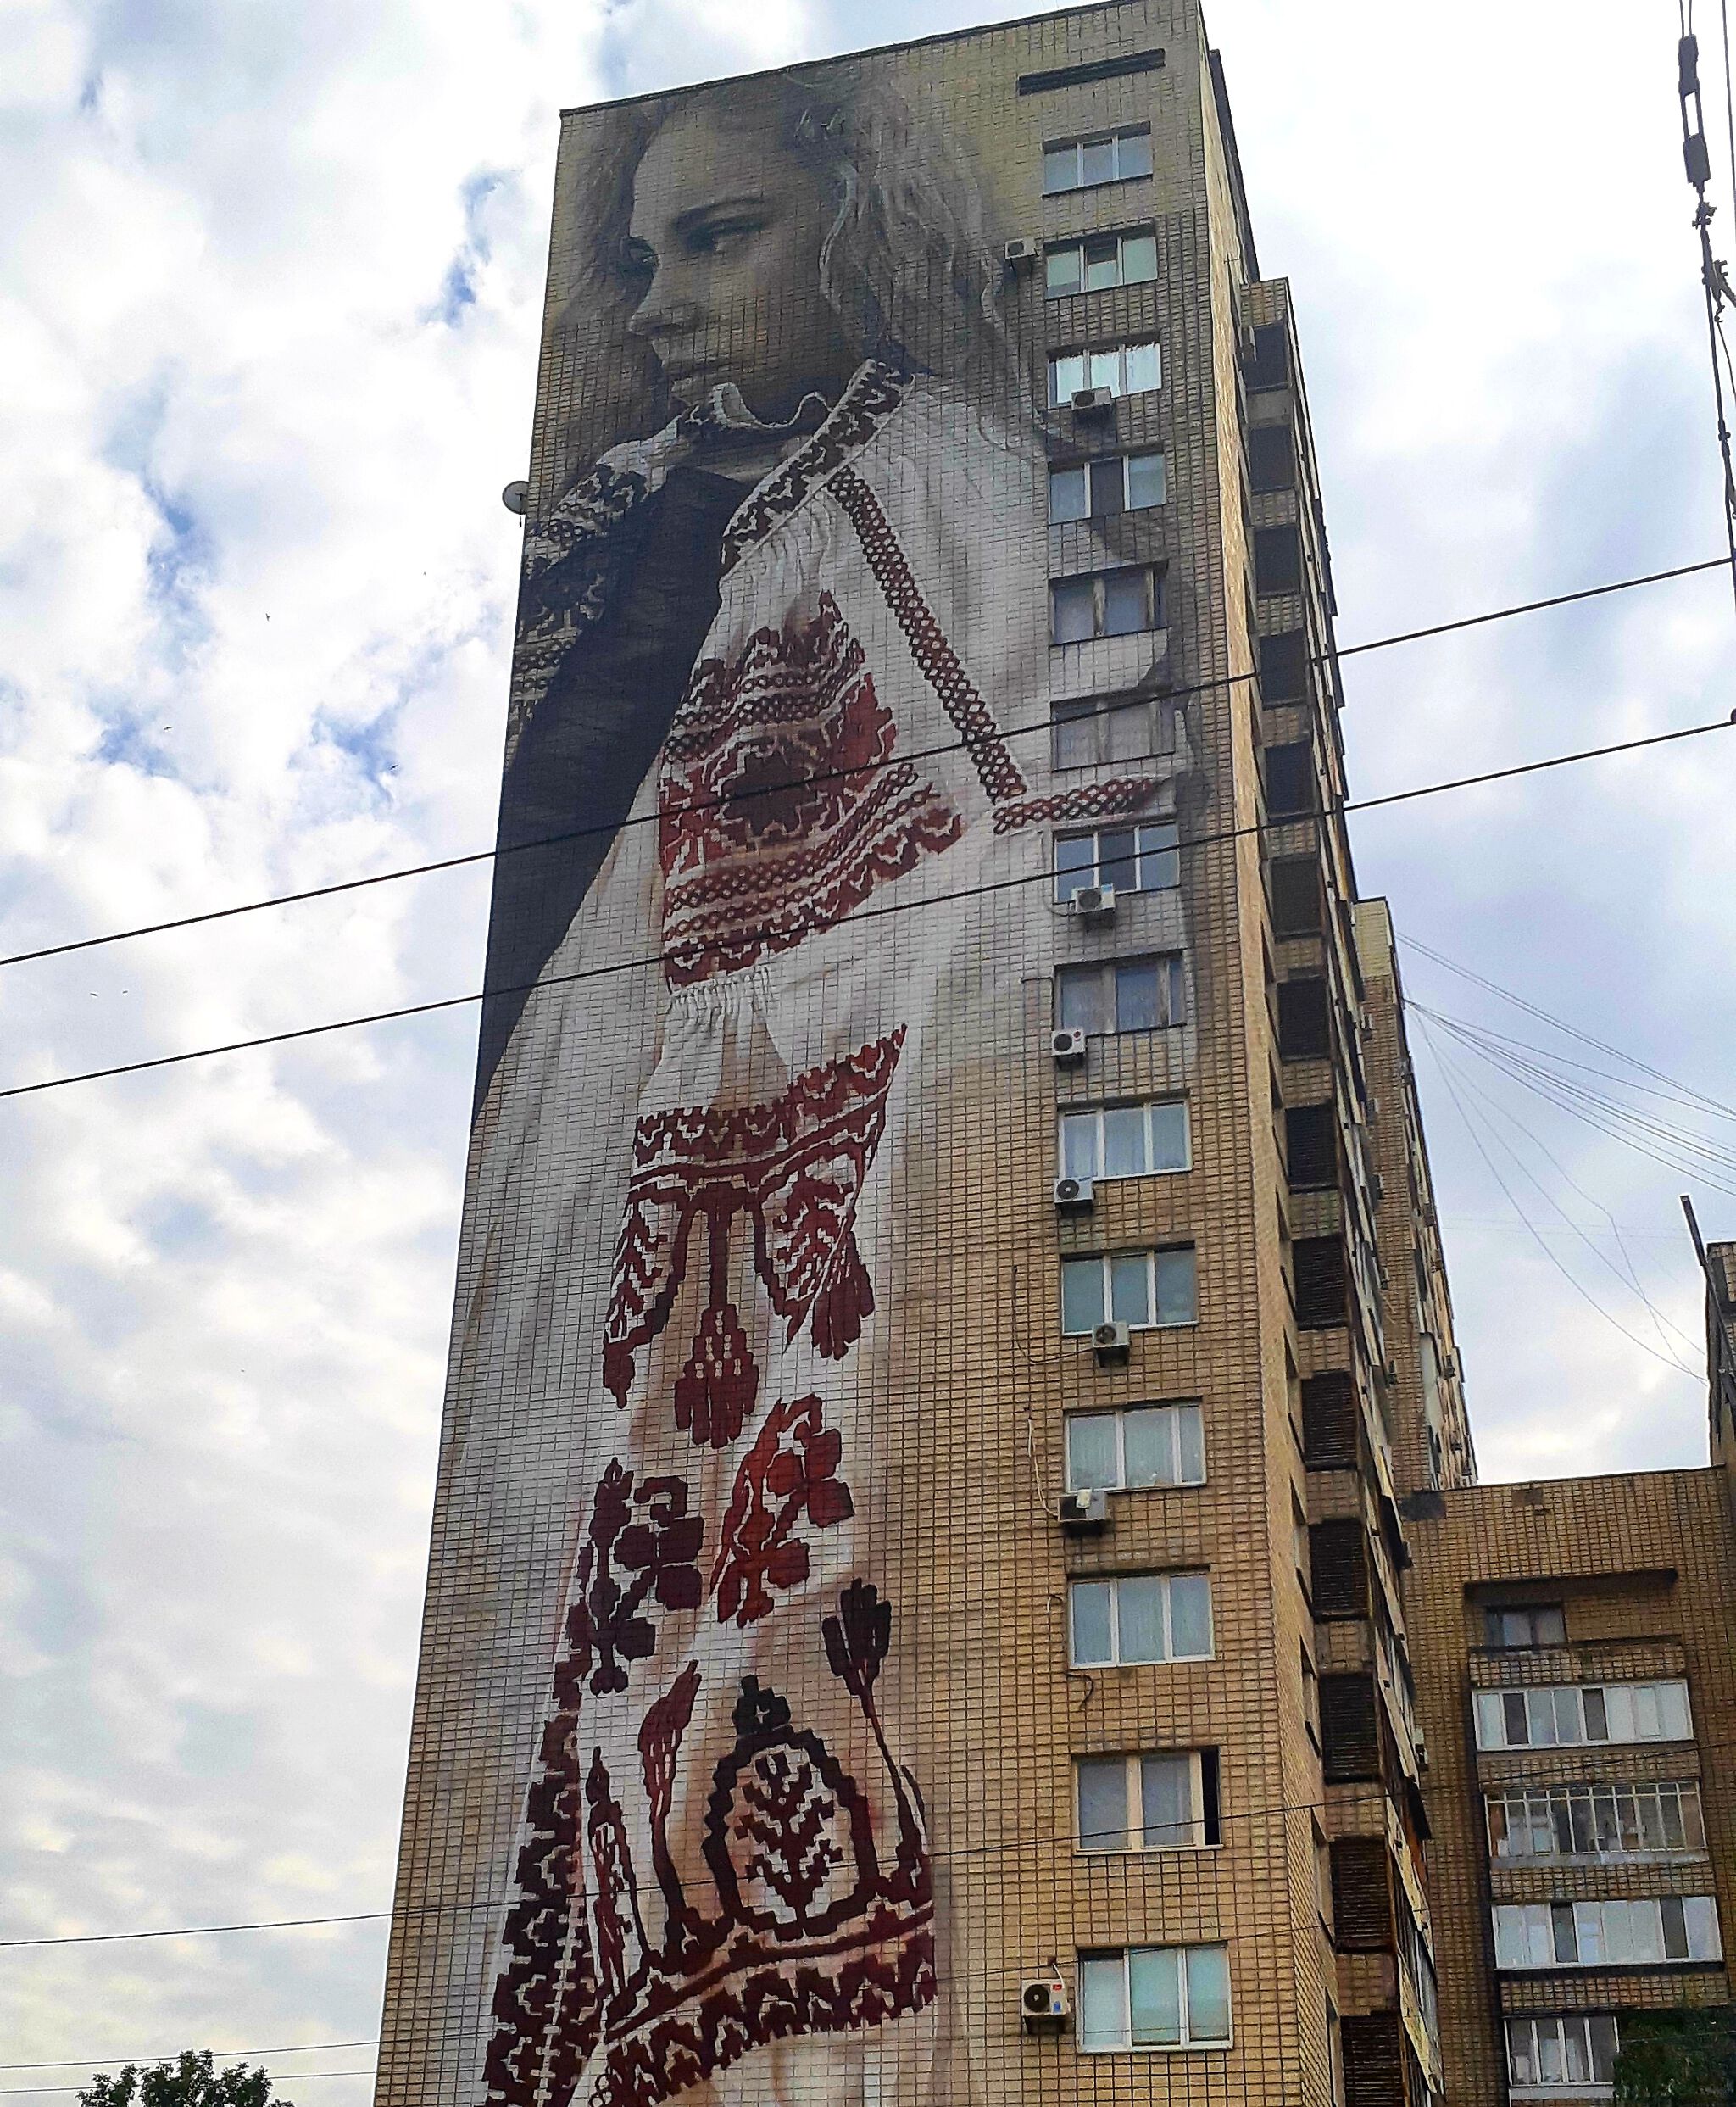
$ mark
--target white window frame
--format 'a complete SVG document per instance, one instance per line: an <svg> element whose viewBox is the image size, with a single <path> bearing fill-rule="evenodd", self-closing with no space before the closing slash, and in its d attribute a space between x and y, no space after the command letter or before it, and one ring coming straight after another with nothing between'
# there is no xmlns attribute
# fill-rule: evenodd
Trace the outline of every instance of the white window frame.
<svg viewBox="0 0 1736 2107"><path fill-rule="evenodd" d="M1233 2004L1227 1945L1221 1942L1199 1942L1194 1945L1089 1949L1079 1953L1076 1977L1081 2024L1077 2037L1080 2054L1173 2054L1208 2049L1222 2050L1233 2046ZM1127 1967L1132 1955L1168 1952L1177 1955L1178 2011L1181 2037L1175 2043L1135 2043L1132 2037L1132 1992ZM1190 1999L1188 1989L1188 1956L1196 1951L1221 1954L1226 1991L1225 2005L1227 2029L1221 2037L1194 2037L1191 2026ZM1087 2007L1086 1969L1093 1965L1104 1967L1118 1960L1121 1967L1121 2033L1115 2042L1090 2042L1084 2032L1083 2018Z"/></svg>
<svg viewBox="0 0 1736 2107"><path fill-rule="evenodd" d="M1052 854L1054 902L1064 906L1081 887L1113 883L1119 895L1177 889L1180 883L1180 837L1178 822L1173 818L1163 817L1082 830L1062 830L1053 838ZM1103 844L1107 837L1132 836L1132 883L1125 882L1127 861L1104 855ZM1063 844L1090 843L1090 862L1063 867Z"/></svg>
<svg viewBox="0 0 1736 2107"><path fill-rule="evenodd" d="M1107 1491L1168 1490L1200 1485L1207 1482L1202 1402L1195 1400L1126 1406L1106 1411L1082 1411L1067 1414L1064 1423L1065 1472L1069 1491L1099 1489ZM1164 1417L1172 1475L1145 1483L1129 1482L1127 1463L1126 1420L1133 1414ZM1093 1486L1090 1478L1073 1467L1072 1430L1088 1421L1111 1421L1115 1435L1115 1481L1110 1485ZM1198 1458L1198 1476L1181 1475L1188 1448ZM1194 1429L1191 1443L1184 1439L1184 1426Z"/></svg>
<svg viewBox="0 0 1736 2107"><path fill-rule="evenodd" d="M1154 165L1151 127L1148 125L1133 125L1045 142L1043 148L1043 194L1046 197L1066 195L1084 189L1106 187L1110 184L1151 177ZM1115 173L1087 180L1084 175L1084 148L1107 143L1111 147ZM1050 158L1071 149L1074 159L1075 180L1050 186ZM1145 142L1144 165L1122 170L1123 142L1140 138ZM1137 161L1140 156L1127 157Z"/></svg>
<svg viewBox="0 0 1736 2107"><path fill-rule="evenodd" d="M1473 1712L1477 1747L1484 1750L1678 1742L1694 1738L1693 1718L1687 1684L1682 1678L1588 1685L1543 1685L1474 1692ZM1507 1699L1522 1699L1527 1726L1526 1739L1508 1739ZM1588 1717L1588 1701L1593 1699L1605 1722L1601 1733L1587 1731L1596 1722ZM1681 1732L1664 1731L1672 1725L1666 1715L1679 1701ZM1547 1724L1549 1734L1540 1736L1536 1729ZM1544 1716L1552 1708L1553 1721ZM1655 1720L1655 1730L1645 1731Z"/></svg>
<svg viewBox="0 0 1736 2107"><path fill-rule="evenodd" d="M1052 353L1048 361L1050 408L1061 408L1070 404L1073 393L1083 389L1102 387L1118 399L1160 391L1162 386L1162 347L1155 338L1130 340L1123 343ZM1132 386L1127 376L1128 354L1149 351L1156 360L1157 376L1149 385ZM1078 367L1077 387L1062 386L1064 367L1077 361ZM1113 373L1108 371L1107 361L1115 360Z"/></svg>
<svg viewBox="0 0 1736 2107"><path fill-rule="evenodd" d="M1049 244L1045 250L1044 270L1045 296L1049 298L1081 297L1089 293L1121 289L1131 285L1156 282L1159 276L1155 226L1107 231ZM1088 248L1106 242L1114 242L1116 275L1111 281L1094 287L1088 284ZM1149 242L1152 253L1152 267L1149 276L1128 276L1126 252L1131 242ZM1078 259L1078 281L1076 284L1055 286L1051 270L1052 259L1071 253Z"/></svg>
<svg viewBox="0 0 1736 2107"><path fill-rule="evenodd" d="M1126 1754L1080 1755L1074 1758L1074 1806L1077 1848L1081 1855L1095 1858L1125 1853L1215 1849L1221 1848L1221 1815L1220 1810L1217 1840L1206 1836L1204 1782L1205 1759L1209 1756L1216 1765L1217 1750L1196 1748L1180 1750L1142 1750ZM1081 1800L1082 1773L1088 1764L1121 1764L1124 1771L1125 1809L1130 1820L1118 1843L1094 1844L1087 1842ZM1183 1766L1188 1782L1188 1814L1184 1831L1159 1829L1155 1839L1144 1825L1144 1768L1149 1762L1172 1761Z"/></svg>
<svg viewBox="0 0 1736 2107"><path fill-rule="evenodd" d="M1602 1898L1568 1903L1496 1904L1492 1909L1497 1970L1503 1972L1595 1968L1696 1965L1723 1959L1716 1898L1711 1896L1671 1896L1663 1898ZM1678 1939L1673 1920L1679 1909L1682 1925ZM1682 1945L1680 1953L1668 1951L1672 1942ZM1564 1957L1563 1946L1571 1943L1572 1951Z"/></svg>
<svg viewBox="0 0 1736 2107"><path fill-rule="evenodd" d="M1099 975L1099 995L1106 989L1112 1023L1095 1028L1093 1036L1116 1036L1126 1032L1175 1029L1187 1023L1187 993L1182 952L1140 953L1123 958L1094 962L1069 962L1057 968L1054 1012L1057 1028L1065 1028L1061 1023L1063 976L1072 975L1077 984L1088 972ZM1121 969L1141 967L1151 962L1158 967L1160 1020L1153 1026L1121 1026L1118 990L1115 978Z"/></svg>
<svg viewBox="0 0 1736 2107"><path fill-rule="evenodd" d="M1166 629L1166 574L1162 565L1124 565L1105 571L1068 575L1049 579L1051 648L1077 647L1119 637L1158 633ZM1143 579L1143 620L1139 628L1110 630L1105 627L1108 605L1107 584L1111 578ZM1092 593L1093 627L1089 635L1064 640L1055 635L1056 594L1087 586Z"/></svg>
<svg viewBox="0 0 1736 2107"><path fill-rule="evenodd" d="M1486 1605L1484 1611L1485 1630L1484 1645L1486 1650L1505 1652L1532 1650L1566 1643L1564 1608L1559 1603ZM1527 1636L1521 1639L1492 1638L1488 1637L1490 1619L1524 1618L1528 1626ZM1537 1619L1542 1615L1551 1615L1561 1624L1561 1637L1544 1639L1536 1636Z"/></svg>
<svg viewBox="0 0 1736 2107"><path fill-rule="evenodd" d="M1068 1254L1062 1261L1063 1269L1095 1263L1102 1268L1101 1314L1087 1324L1069 1329L1066 1318L1065 1290L1062 1297L1062 1336L1088 1337L1098 1324L1115 1321L1112 1268L1116 1263L1143 1258L1146 1261L1146 1317L1141 1320L1126 1319L1132 1330L1184 1329L1199 1324L1199 1274L1197 1246L1190 1242L1098 1253ZM1161 1317L1159 1276L1160 1262L1166 1257L1178 1257L1186 1253L1192 1268L1192 1313L1184 1318L1166 1319Z"/></svg>
<svg viewBox="0 0 1736 2107"><path fill-rule="evenodd" d="M1068 1649L1070 1665L1082 1668L1140 1667L1215 1658L1215 1614L1211 1597L1209 1571L1199 1568L1176 1571L1135 1573L1074 1578L1068 1583ZM1162 1608L1163 1652L1150 1660L1123 1658L1121 1630L1121 1591L1124 1584L1158 1582ZM1207 1648L1203 1653L1177 1654L1174 1649L1172 1600L1173 1584L1181 1580L1201 1581L1205 1591ZM1075 1606L1084 1589L1107 1588L1110 1605L1110 1658L1104 1661L1079 1659L1075 1639Z"/></svg>
<svg viewBox="0 0 1736 2107"><path fill-rule="evenodd" d="M1620 2050L1620 2019L1613 2013L1561 2013L1506 2015L1503 2029L1509 2090L1522 2099L1607 2099L1613 2093L1613 2063ZM1598 2023L1608 2025L1613 2040L1610 2078L1597 2078L1591 2029ZM1535 2076L1527 2080L1519 2076L1514 2040L1521 2029L1529 2037L1529 2066ZM1541 2045L1546 2037L1554 2043L1561 2077L1546 2080L1540 2076L1544 2060ZM1569 2035L1577 2037L1587 2077L1576 2079L1567 2076Z"/></svg>
<svg viewBox="0 0 1736 2107"><path fill-rule="evenodd" d="M1058 699L1051 705L1052 766L1058 770L1121 765L1175 753L1175 712L1163 695L1113 694ZM1116 727L1132 724L1137 717L1136 739L1127 751L1116 751ZM1082 757L1065 750L1066 742L1079 737L1082 727L1088 727L1091 751Z"/></svg>
<svg viewBox="0 0 1736 2107"><path fill-rule="evenodd" d="M1514 1785L1486 1796L1486 1814L1491 1858L1499 1862L1647 1860L1702 1856L1705 1851L1704 1814L1699 1781L1690 1779L1539 1786ZM1666 1827L1666 1808L1672 1808L1683 1842L1603 1848L1598 1841L1611 1815L1617 1837L1644 1834L1646 1807L1653 1808L1655 1829L1661 1834ZM1565 1816L1571 1838L1577 1813L1582 1813L1593 1847L1586 1852L1560 1848L1560 1823ZM1550 1840L1544 1850L1528 1848L1540 1831ZM1692 1829L1699 1831L1700 1842L1687 1841Z"/></svg>
<svg viewBox="0 0 1736 2107"><path fill-rule="evenodd" d="M1051 524L1086 523L1166 506L1169 496L1166 453L1161 447L1145 447L1118 454L1092 456L1082 460L1049 465L1049 517ZM1093 505L1094 471L1113 464L1120 469L1121 504L1117 508L1099 511ZM1155 460L1159 465L1160 493L1156 497L1135 503L1130 465L1136 460ZM1085 510L1056 513L1055 499L1058 477L1082 476L1085 482Z"/></svg>
<svg viewBox="0 0 1736 2107"><path fill-rule="evenodd" d="M1182 1175L1192 1169L1190 1106L1186 1095L1171 1095L1159 1098L1097 1106L1065 1106L1058 1112L1057 1134L1058 1175L1089 1178L1094 1182L1111 1183L1138 1177ZM1133 1172L1108 1170L1108 1114L1143 1112L1146 1163ZM1154 1114L1172 1112L1177 1107L1181 1113L1179 1162L1158 1162ZM1082 1168L1071 1161L1070 1134L1088 1125L1090 1129L1089 1165Z"/></svg>

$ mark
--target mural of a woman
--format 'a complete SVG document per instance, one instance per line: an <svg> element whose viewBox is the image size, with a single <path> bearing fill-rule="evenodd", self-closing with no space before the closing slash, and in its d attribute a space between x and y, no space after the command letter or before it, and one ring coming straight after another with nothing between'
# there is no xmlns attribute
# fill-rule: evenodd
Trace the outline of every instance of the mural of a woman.
<svg viewBox="0 0 1736 2107"><path fill-rule="evenodd" d="M600 130L584 200L597 259L580 297L616 300L659 371L670 414L647 436L615 443L529 532L503 844L581 829L580 839L503 858L491 938L491 985L543 984L496 998L487 1018L451 1402L459 1475L509 1511L517 1485L570 1486L564 1591L493 1970L492 2038L480 2099L492 2107L658 2107L658 2103L927 2103L966 2097L938 2075L937 1955L920 1703L900 1587L907 1530L893 1420L919 1406L887 1376L910 1294L889 1196L925 1146L922 1125L963 1005L1025 910L1017 891L954 896L1032 867L1034 826L1148 803L1149 776L1051 793L998 730L1043 716L1049 694L1039 449L994 306L999 286L976 193L952 156L921 138L886 80L864 69L777 76L636 106ZM571 976L649 952L659 967L587 982ZM915 912L865 923L852 915L908 901Z"/></svg>

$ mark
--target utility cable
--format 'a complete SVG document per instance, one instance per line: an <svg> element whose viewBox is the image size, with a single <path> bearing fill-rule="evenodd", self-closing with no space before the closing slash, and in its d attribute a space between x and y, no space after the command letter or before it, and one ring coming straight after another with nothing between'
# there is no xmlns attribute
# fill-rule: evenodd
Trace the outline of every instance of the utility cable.
<svg viewBox="0 0 1736 2107"><path fill-rule="evenodd" d="M1730 1179L1736 1175L1736 1157L1683 1131L1647 1119L1616 1101L1552 1073L1549 1069L1484 1045L1458 1027L1420 1003L1410 1006L1421 1019L1432 1018L1471 1052L1559 1109L1568 1111L1600 1132L1670 1168L1705 1179L1722 1192L1736 1193Z"/></svg>
<svg viewBox="0 0 1736 2107"><path fill-rule="evenodd" d="M713 947L698 942L598 966L248 1038L0 1089L0 1100L24 1097L45 1091L466 1006L503 995L531 993L673 963L690 962ZM1364 799L1333 802L1329 807L1269 818L1177 841L1175 849L1190 850L1401 803L1729 729L1736 719L1733 717ZM821 928L840 928L904 913L979 898L1035 883L1053 883L1056 872L1045 868L949 892L861 908L830 923L815 923L794 931L765 928L732 933L733 942L793 941Z"/></svg>
<svg viewBox="0 0 1736 2107"><path fill-rule="evenodd" d="M1399 940L1408 949L1464 980L1479 986L1519 1009L1594 1050L1603 1052L1722 1115L1736 1120L1736 1110L1627 1053L1622 1048L1591 1035L1532 1001L1483 975L1454 961L1412 934L1398 930Z"/></svg>
<svg viewBox="0 0 1736 2107"><path fill-rule="evenodd" d="M173 2060L183 2052L178 2049L150 2054L127 2054L109 2051L96 2057L36 2062L24 2061L0 2062L0 2073L30 2069L94 2069L106 2063L147 2065ZM298 2044L273 2044L209 2049L214 2060L342 2050L377 2046L378 2037Z"/></svg>
<svg viewBox="0 0 1736 2107"><path fill-rule="evenodd" d="M58 1948L214 1936L486 1913L500 1910L517 1898L512 1895L498 1895L474 1903L409 1905L345 1915L150 1928L136 1931L0 1938L0 1950ZM1078 1833L1070 1831L1008 1838L997 1842L930 1851L932 1864L953 1863L1037 1850L1078 1849ZM1272 1820L1297 1814L1318 1813L1346 1803L1342 1794L1336 1799L1219 1809L1219 1825L1238 1821ZM1366 1781L1349 1788L1384 1794L1385 1787L1377 1781ZM2 2067L47 2067L41 2065L9 2065ZM1107 1671L1093 1669L1082 1671L1094 1674Z"/></svg>
<svg viewBox="0 0 1736 2107"><path fill-rule="evenodd" d="M91 949L497 860L704 811L840 780L855 781L886 766L908 764L1053 731L1056 720L1050 715L1032 722L861 763L681 803L659 811L630 816L621 822L572 828L526 842L463 854L148 923L0 956L0 969ZM1722 557L1577 590L1313 655L1307 662L1316 668L1329 666L1333 661L1727 566L1733 559ZM1149 698L1118 694L1071 721L1103 716L1141 700L1174 702L1259 680L1257 671L1153 691Z"/></svg>
<svg viewBox="0 0 1736 2107"><path fill-rule="evenodd" d="M1665 1328L1692 1354L1700 1352L1697 1343L1663 1317L1644 1288L1612 1215L1577 1183L1538 1136L1505 1104L1461 1073L1461 1084L1482 1107L1492 1135L1497 1135L1492 1117L1498 1116L1549 1161L1566 1183L1585 1201L1606 1216L1627 1269L1625 1274L1571 1217L1509 1140L1498 1136L1511 1161L1595 1259L1624 1290L1631 1290L1651 1318L1662 1352L1683 1373L1698 1380L1699 1371L1683 1364Z"/></svg>
<svg viewBox="0 0 1736 2107"><path fill-rule="evenodd" d="M1496 1165L1475 1124L1458 1086L1462 1079L1434 1040L1427 1019L1419 1019L1421 1031L1438 1065L1449 1095L1481 1158L1503 1194L1548 1261L1581 1298L1611 1326L1640 1350L1677 1373L1699 1382L1699 1376L1672 1358L1667 1358L1607 1311L1569 1270L1531 1222L1523 1207Z"/></svg>
<svg viewBox="0 0 1736 2107"><path fill-rule="evenodd" d="M300 2071L286 2074L281 2082L298 2087L307 2082L322 2079L376 2076L376 2071L371 2067L346 2071ZM0 2087L0 2097L16 2096L39 2097L52 2093L63 2094L86 2092L89 2087L79 2085L52 2085ZM99 2070L101 2064L81 2067Z"/></svg>
<svg viewBox="0 0 1736 2107"><path fill-rule="evenodd" d="M1720 319L1730 290L1722 264L1713 255L1710 228L1715 209L1707 198L1711 165L1705 131L1703 100L1698 74L1698 40L1687 25L1678 41L1678 92L1685 174L1697 201L1692 222L1700 239L1702 282L1713 381L1717 437L1722 473L1722 504L1730 560L1733 594L1736 594L1736 463L1733 463L1731 430L1726 415L1723 375L1720 365ZM1733 183L1736 183L1736 113L1731 116Z"/></svg>

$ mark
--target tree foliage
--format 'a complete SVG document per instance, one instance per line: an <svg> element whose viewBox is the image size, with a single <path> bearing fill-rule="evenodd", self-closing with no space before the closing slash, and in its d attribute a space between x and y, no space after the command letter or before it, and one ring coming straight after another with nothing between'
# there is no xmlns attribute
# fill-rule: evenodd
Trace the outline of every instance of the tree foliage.
<svg viewBox="0 0 1736 2107"><path fill-rule="evenodd" d="M1615 2107L1736 2107L1736 2011L1728 2005L1683 2008L1622 2016L1614 2083Z"/></svg>
<svg viewBox="0 0 1736 2107"><path fill-rule="evenodd" d="M293 2103L273 2093L270 2078L263 2068L252 2071L241 2063L220 2071L214 2067L212 2052L188 2050L176 2060L145 2066L128 2063L115 2077L101 2073L79 2093L79 2107L293 2107Z"/></svg>

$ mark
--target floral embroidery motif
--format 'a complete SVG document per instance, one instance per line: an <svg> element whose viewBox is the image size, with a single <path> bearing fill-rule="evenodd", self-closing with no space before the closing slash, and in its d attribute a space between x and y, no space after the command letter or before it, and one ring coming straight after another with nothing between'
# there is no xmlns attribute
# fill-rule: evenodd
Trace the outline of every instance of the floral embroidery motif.
<svg viewBox="0 0 1736 2107"><path fill-rule="evenodd" d="M826 488L854 526L871 569L915 659L969 750L972 761L988 795L997 800L1023 794L1026 780L1009 753L991 710L966 672L925 598L893 528L873 492L853 467L846 465L834 473Z"/></svg>
<svg viewBox="0 0 1736 2107"><path fill-rule="evenodd" d="M894 756L893 719L877 698L860 644L850 633L832 594L821 594L815 617L756 632L733 661L705 660L696 669L666 742L660 791L659 854L665 882L664 922L665 974L676 987L737 969L842 919L882 884L910 871L923 855L944 850L960 838L963 823L941 793Z"/></svg>
<svg viewBox="0 0 1736 2107"><path fill-rule="evenodd" d="M771 1589L789 1590L807 1580L810 1569L810 1547L794 1530L804 1514L815 1530L830 1527L851 1517L854 1507L849 1488L836 1476L843 1449L841 1434L823 1425L821 1400L812 1395L775 1406L741 1465L721 1529L711 1583L720 1622L734 1621L743 1629L769 1614L774 1606Z"/></svg>
<svg viewBox="0 0 1736 2107"><path fill-rule="evenodd" d="M798 1725L784 1696L745 1675L731 1715L734 1739L714 1765L687 1889L671 1853L668 1826L677 1756L700 1690L700 1669L691 1662L646 1714L638 1742L650 1807L650 1856L665 1908L660 1939L646 1921L628 1824L599 1749L590 1758L583 1793L542 1788L573 1777L579 1699L552 1723L528 1809L518 1878L537 1883L509 1917L486 2072L489 2107L579 2107L580 2073L590 2070L583 2107L659 2107L768 2043L799 2035L856 2031L923 2009L936 1997L932 1877L919 1797L888 1753L872 1694L892 1637L892 1609L866 1582L851 1581L822 1625L828 1662L872 1733L860 1775L811 1727ZM562 1955L582 1970L583 1994L566 1994L558 1976ZM890 1801L870 1788L877 1752ZM564 1889L550 1877L561 1866L574 1875Z"/></svg>
<svg viewBox="0 0 1736 2107"><path fill-rule="evenodd" d="M691 1353L675 1385L676 1422L698 1444L721 1449L736 1438L758 1400L759 1373L729 1295L729 1252L737 1214L748 1216L755 1274L791 1341L808 1322L818 1352L835 1360L849 1350L875 1306L872 1287L853 1237L856 1200L884 1130L887 1103L904 1038L904 1028L843 1059L802 1075L777 1099L741 1109L683 1108L643 1116L636 1125L632 1177L615 1257L614 1287L604 1333L604 1386L624 1407L632 1382L636 1352L665 1329L687 1276L696 1224L703 1221L708 1244L709 1298Z"/></svg>
<svg viewBox="0 0 1736 2107"><path fill-rule="evenodd" d="M687 1515L687 1486L677 1477L648 1479L635 1491L632 1472L611 1461L597 1488L588 1531L576 1568L576 1600L569 1618L569 1644L575 1655L588 1663L590 1688L598 1695L627 1688L630 1663L653 1656L657 1636L650 1617L639 1614L650 1602L670 1612L698 1608L704 1595L698 1563L704 1530L703 1517Z"/></svg>

